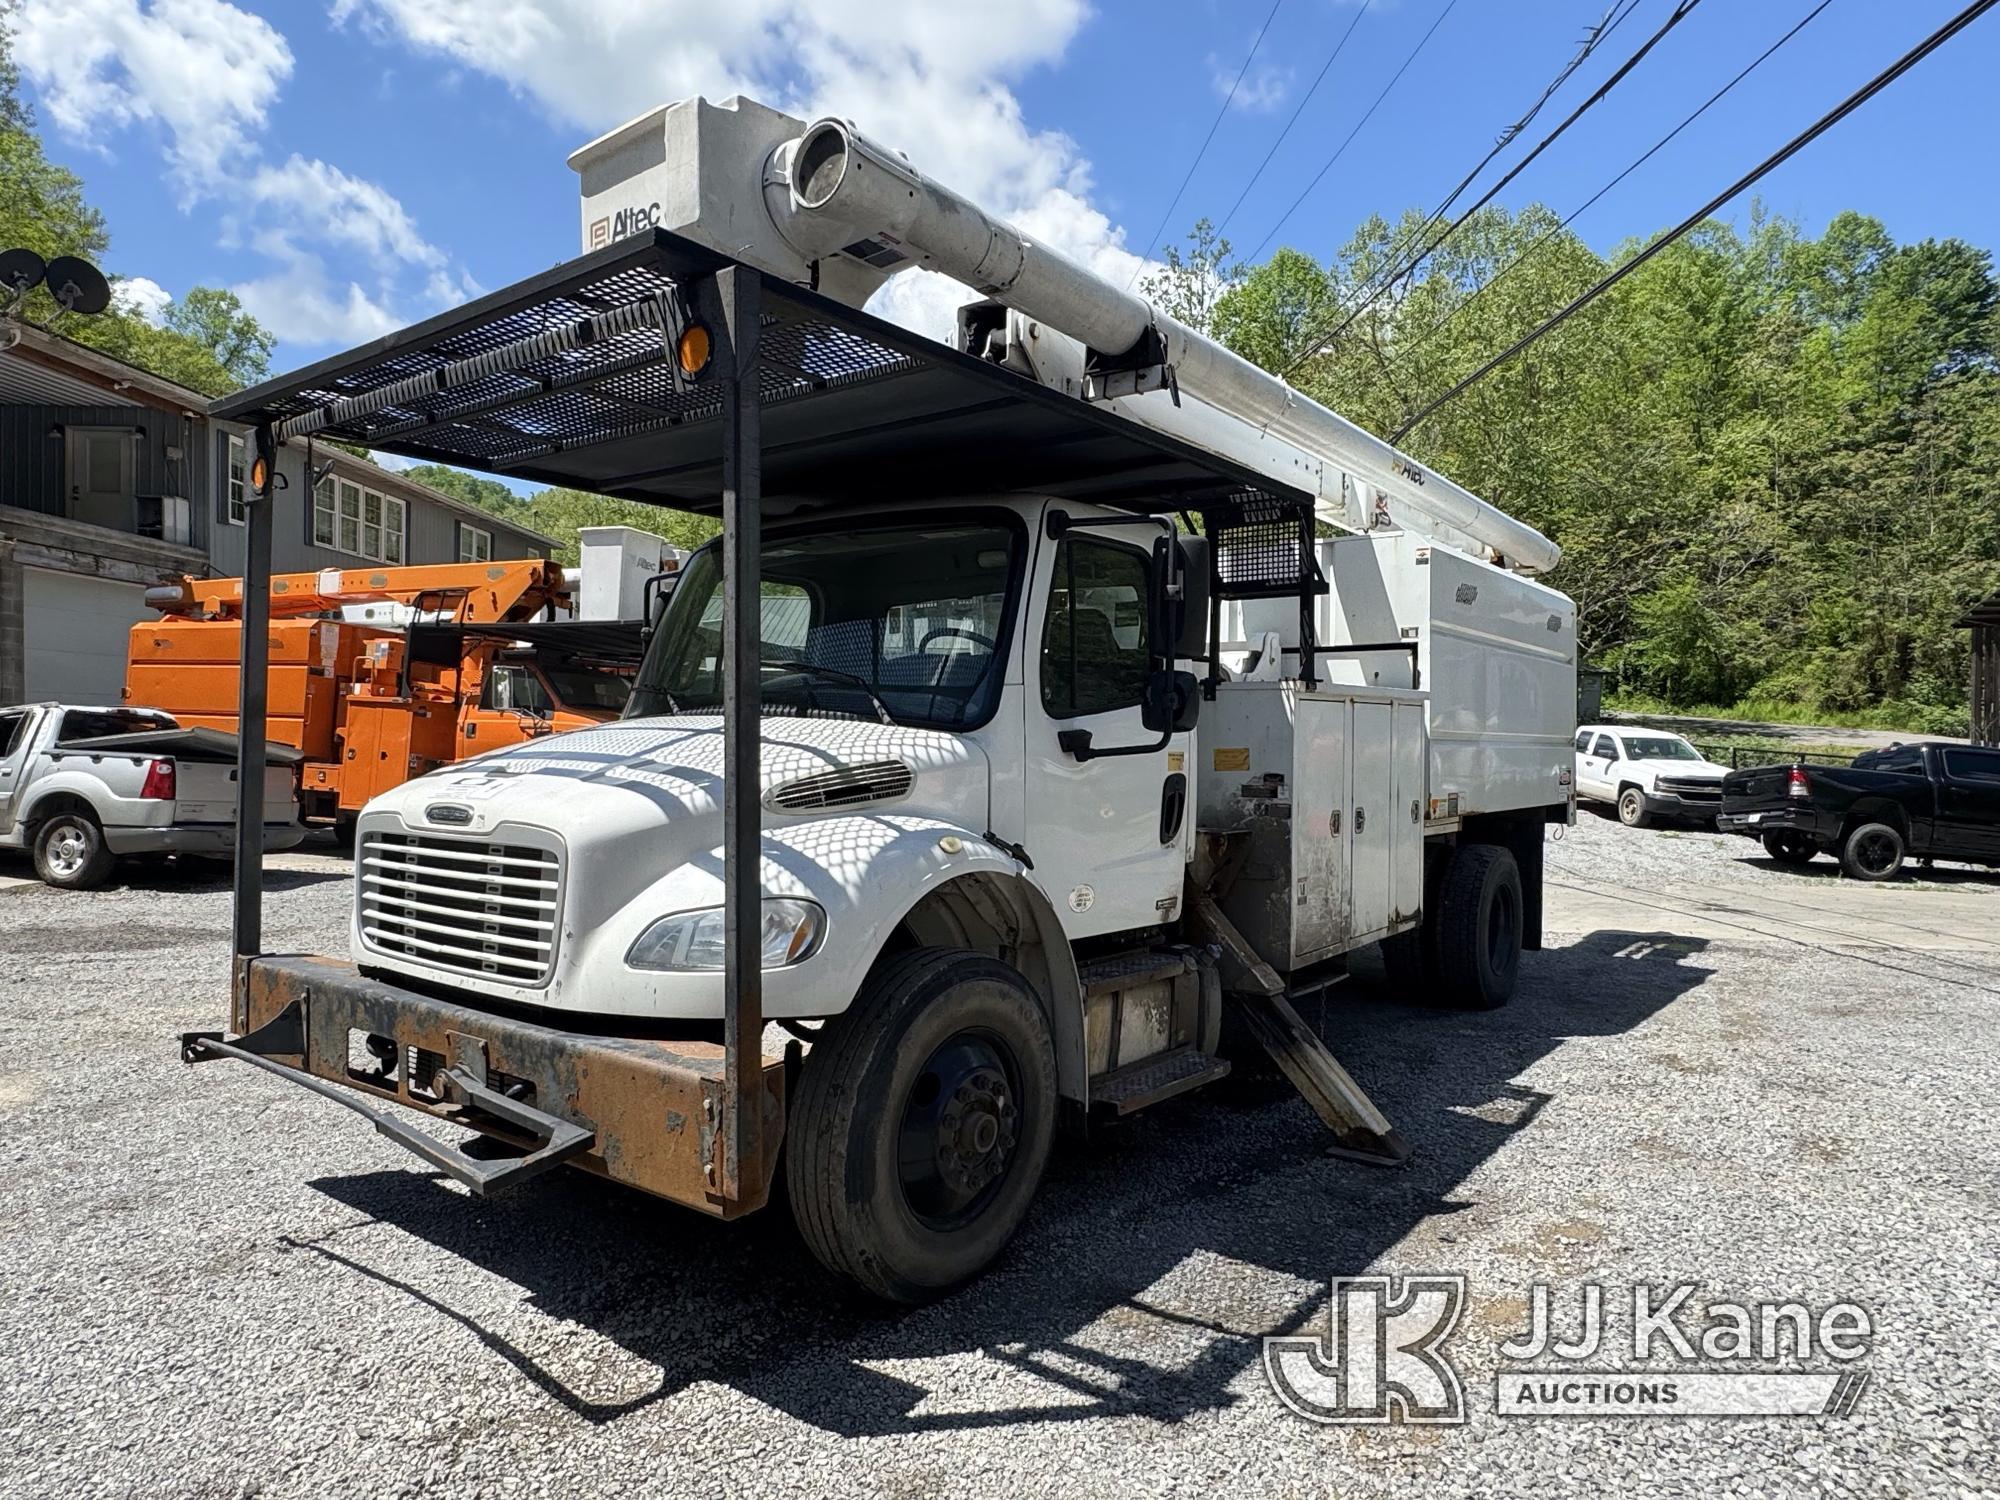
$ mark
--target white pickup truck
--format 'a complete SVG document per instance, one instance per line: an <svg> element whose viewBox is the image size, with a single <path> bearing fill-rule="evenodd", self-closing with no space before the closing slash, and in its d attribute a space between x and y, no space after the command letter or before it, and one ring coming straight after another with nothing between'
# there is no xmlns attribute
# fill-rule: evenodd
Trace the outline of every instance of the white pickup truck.
<svg viewBox="0 0 2000 1500"><path fill-rule="evenodd" d="M1682 818L1711 823L1720 810L1722 779L1731 768L1709 761L1690 741L1670 732L1626 726L1584 725L1575 732L1575 788L1579 799L1612 804L1623 825L1640 828L1659 820Z"/></svg>
<svg viewBox="0 0 2000 1500"><path fill-rule="evenodd" d="M233 851L237 738L208 729L182 729L170 715L146 709L43 704L0 709L0 849L29 849L41 880L59 888L88 889L103 884L119 856L180 854L228 859ZM304 835L298 816L296 752L272 745L267 754L265 849L292 848Z"/></svg>

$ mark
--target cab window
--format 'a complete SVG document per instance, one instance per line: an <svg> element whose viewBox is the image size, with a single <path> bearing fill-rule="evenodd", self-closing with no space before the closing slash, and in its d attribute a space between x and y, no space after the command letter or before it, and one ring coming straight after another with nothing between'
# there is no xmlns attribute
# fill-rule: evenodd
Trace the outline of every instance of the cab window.
<svg viewBox="0 0 2000 1500"><path fill-rule="evenodd" d="M1597 738L1593 754L1606 760L1616 760L1620 758L1620 754L1617 744L1611 736L1600 734Z"/></svg>
<svg viewBox="0 0 2000 1500"><path fill-rule="evenodd" d="M1041 694L1045 711L1055 719L1082 717L1140 705L1152 665L1147 630L1150 562L1146 552L1094 537L1072 535L1061 540L1057 551L1041 652Z"/></svg>
<svg viewBox="0 0 2000 1500"><path fill-rule="evenodd" d="M520 666L496 665L487 674L482 689L481 708L491 710L510 710L544 715L552 712L552 705L546 689L532 673Z"/></svg>
<svg viewBox="0 0 2000 1500"><path fill-rule="evenodd" d="M1574 744L1575 750L1580 753L1589 753L1591 737L1591 731L1584 729L1577 733Z"/></svg>

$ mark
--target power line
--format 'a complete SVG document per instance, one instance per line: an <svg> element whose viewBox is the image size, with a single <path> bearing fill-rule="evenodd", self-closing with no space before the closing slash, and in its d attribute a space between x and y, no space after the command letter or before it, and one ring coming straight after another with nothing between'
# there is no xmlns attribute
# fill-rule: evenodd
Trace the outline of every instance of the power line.
<svg viewBox="0 0 2000 1500"><path fill-rule="evenodd" d="M1265 171L1281 145L1296 125L1301 115L1350 39L1372 0L1363 0L1349 24L1308 89L1301 97L1292 114L1218 226L1216 232L1219 237Z"/></svg>
<svg viewBox="0 0 2000 1500"><path fill-rule="evenodd" d="M1456 7L1458 0L1448 0L1443 9L1360 119L1247 259L1254 261L1337 162L1351 143L1386 99L1444 21Z"/></svg>
<svg viewBox="0 0 2000 1500"><path fill-rule="evenodd" d="M1128 290L1147 261L1200 164L1248 71L1283 0L1274 0L1235 79L1167 208L1163 214L1127 284Z"/></svg>
<svg viewBox="0 0 2000 1500"><path fill-rule="evenodd" d="M1566 216L1531 242L1519 255L1473 291L1448 314L1428 328L1392 362L1397 365L1410 358L1456 320L1488 290L1530 259L1542 246L1576 220L1711 108L1830 6L1833 0L1820 0L1817 5L1705 101Z"/></svg>
<svg viewBox="0 0 2000 1500"><path fill-rule="evenodd" d="M1968 6L1723 191L1517 341L1415 413L1389 439L1397 443L1431 414L1574 315L1660 252L1704 222L1715 211L1830 129L1992 8L1999 0L1975 0Z"/></svg>
<svg viewBox="0 0 2000 1500"><path fill-rule="evenodd" d="M1501 131L1488 151L1419 225L1401 230L1386 257L1387 263L1393 267L1411 244L1427 232L1444 214L1477 176L1536 116L1560 87L1574 72L1636 9L1641 0L1615 0L1597 26L1587 32L1580 49L1550 82L1532 106L1516 121ZM1307 340L1307 348L1318 342L1317 337ZM1295 368L1299 361L1295 359L1288 369Z"/></svg>
<svg viewBox="0 0 2000 1500"><path fill-rule="evenodd" d="M1698 5L1701 0L1681 0L1660 27L1595 90L1509 170L1427 244L1399 266L1392 262L1391 269L1375 282L1354 307L1340 309L1304 340L1301 348L1282 373L1288 375L1316 353L1320 346L1343 333L1383 294L1441 246L1478 211L1484 207L1584 115L1635 70L1652 49ZM1492 157L1492 152L1453 194L1453 199ZM1439 210L1426 223L1426 229L1442 215Z"/></svg>

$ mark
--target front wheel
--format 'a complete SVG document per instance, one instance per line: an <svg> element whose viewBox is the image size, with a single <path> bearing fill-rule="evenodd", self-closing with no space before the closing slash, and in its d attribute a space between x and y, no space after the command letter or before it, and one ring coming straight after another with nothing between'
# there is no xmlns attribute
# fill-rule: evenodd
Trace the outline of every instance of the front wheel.
<svg viewBox="0 0 2000 1500"><path fill-rule="evenodd" d="M1809 863L1818 852L1816 844L1806 835L1795 830L1781 830L1763 834L1761 841L1766 851L1773 860L1781 864L1799 866Z"/></svg>
<svg viewBox="0 0 2000 1500"><path fill-rule="evenodd" d="M1840 857L1842 868L1850 877L1868 881L1885 881L1892 878L1900 871L1906 852L1905 839L1896 827L1882 823L1866 823L1855 827L1844 840Z"/></svg>
<svg viewBox="0 0 2000 1500"><path fill-rule="evenodd" d="M93 889L103 884L115 862L96 819L86 811L60 812L42 823L34 840L34 862L38 876L51 887L78 890Z"/></svg>
<svg viewBox="0 0 2000 1500"><path fill-rule="evenodd" d="M1620 822L1628 827L1641 828L1648 826L1649 814L1644 793L1636 787L1627 787L1620 792L1617 803L1617 812Z"/></svg>
<svg viewBox="0 0 2000 1500"><path fill-rule="evenodd" d="M911 1304L932 1298L980 1273L997 1257L1021 1224L1042 1176L1054 1136L1057 1090L1054 1050L1045 1014L1023 975L1003 962L966 950L928 948L889 960L847 1012L829 1021L805 1061L788 1122L787 1183L795 1220L807 1245L824 1265L884 1299Z"/></svg>

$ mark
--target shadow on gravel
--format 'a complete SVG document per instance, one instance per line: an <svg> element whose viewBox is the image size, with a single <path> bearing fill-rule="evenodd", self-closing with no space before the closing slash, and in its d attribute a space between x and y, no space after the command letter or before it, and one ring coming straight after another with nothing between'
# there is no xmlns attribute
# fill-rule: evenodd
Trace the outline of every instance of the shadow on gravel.
<svg viewBox="0 0 2000 1500"><path fill-rule="evenodd" d="M1263 1334L1303 1329L1323 1316L1329 1277L1361 1271L1428 1217L1458 1211L1452 1190L1520 1131L1531 1129L1547 1097L1512 1081L1569 1037L1622 1034L1705 981L1701 940L1637 931L1602 931L1524 959L1522 990L1508 1009L1471 1015L1398 1004L1362 966L1347 991L1303 1010L1417 1150L1407 1169L1383 1172L1328 1157L1326 1133L1297 1097L1255 1081L1229 1083L1059 1149L1031 1219L999 1268L930 1308L901 1313L861 1299L818 1267L792 1232L784 1207L727 1225L576 1173L558 1174L499 1201L471 1200L415 1169L316 1180L314 1187L371 1219L388 1223L525 1290L537 1312L584 1325L661 1371L656 1387L614 1402L595 1400L525 1348L454 1306L454 1278L379 1262L365 1238L289 1242L463 1326L535 1388L593 1424L617 1420L700 1381L721 1382L836 1435L863 1436L1139 1415L1170 1423L1235 1403L1231 1385L1260 1360ZM976 1411L923 1410L930 1390L879 1365L980 1352L1023 1372L995 1385L993 1405ZM1189 1309L1188 1277L1211 1258L1263 1268L1304 1288L1276 1327L1269 1277L1214 1278L1212 1299ZM1179 1270L1171 1309L1151 1289ZM1230 1300L1254 1281L1255 1302Z"/></svg>

